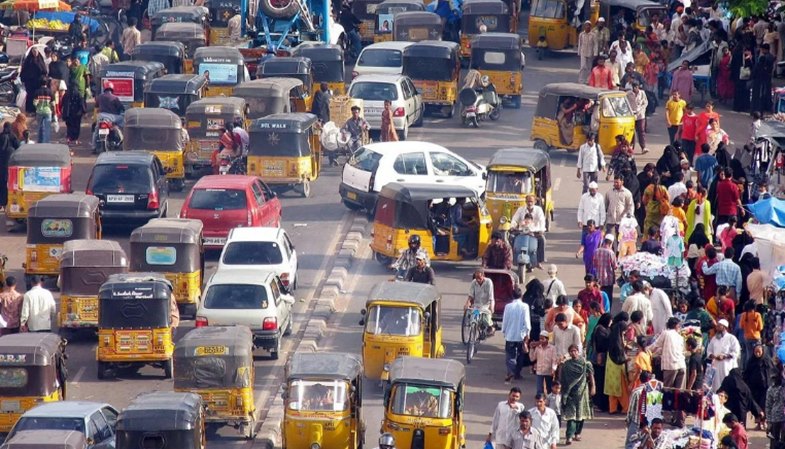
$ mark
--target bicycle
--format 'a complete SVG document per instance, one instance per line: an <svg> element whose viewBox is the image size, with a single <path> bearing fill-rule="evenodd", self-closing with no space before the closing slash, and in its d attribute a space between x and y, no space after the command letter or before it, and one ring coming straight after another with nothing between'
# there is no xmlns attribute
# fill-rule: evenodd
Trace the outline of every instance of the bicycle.
<svg viewBox="0 0 785 449"><path fill-rule="evenodd" d="M476 346L478 341L483 341L486 337L486 325L482 321L482 309L475 307L471 307L465 311L462 321L461 336L463 345L467 345L466 362L470 364L476 352Z"/></svg>

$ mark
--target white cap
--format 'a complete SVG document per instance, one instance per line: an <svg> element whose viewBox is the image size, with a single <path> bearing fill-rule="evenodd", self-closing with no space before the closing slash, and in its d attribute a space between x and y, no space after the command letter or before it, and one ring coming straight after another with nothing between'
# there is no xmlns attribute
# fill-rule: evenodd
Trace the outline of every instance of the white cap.
<svg viewBox="0 0 785 449"><path fill-rule="evenodd" d="M546 330L541 330L540 335L540 337L544 337L549 338L549 332Z"/></svg>
<svg viewBox="0 0 785 449"><path fill-rule="evenodd" d="M608 241L613 242L615 241L615 236L609 233L604 236L604 239Z"/></svg>
<svg viewBox="0 0 785 449"><path fill-rule="evenodd" d="M598 187L598 186L597 182L593 181L589 183L588 186L589 189L597 189Z"/></svg>
<svg viewBox="0 0 785 449"><path fill-rule="evenodd" d="M725 319L719 319L717 323L727 328L729 327L729 324L727 320Z"/></svg>
<svg viewBox="0 0 785 449"><path fill-rule="evenodd" d="M558 269L556 265L554 264L550 264L547 270L547 273L550 274L557 273Z"/></svg>
<svg viewBox="0 0 785 449"><path fill-rule="evenodd" d="M597 22L603 22L603 23L605 22L605 18L603 17L599 17L597 20Z"/></svg>

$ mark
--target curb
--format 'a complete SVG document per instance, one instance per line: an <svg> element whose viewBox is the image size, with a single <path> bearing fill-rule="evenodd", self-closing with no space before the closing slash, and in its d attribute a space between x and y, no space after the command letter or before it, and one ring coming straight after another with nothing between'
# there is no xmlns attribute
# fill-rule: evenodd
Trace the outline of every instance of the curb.
<svg viewBox="0 0 785 449"><path fill-rule="evenodd" d="M312 307L303 336L295 351L317 352L319 348L319 342L325 334L327 327L327 322L335 311L335 301L345 292L344 287L348 281L352 264L359 249L369 222L366 214L357 214L353 219L349 231L344 238L339 247L338 254L317 298L313 300ZM262 449L280 449L282 442L282 429L284 413L284 406L280 388L276 392L270 409L265 420L261 426L252 447Z"/></svg>

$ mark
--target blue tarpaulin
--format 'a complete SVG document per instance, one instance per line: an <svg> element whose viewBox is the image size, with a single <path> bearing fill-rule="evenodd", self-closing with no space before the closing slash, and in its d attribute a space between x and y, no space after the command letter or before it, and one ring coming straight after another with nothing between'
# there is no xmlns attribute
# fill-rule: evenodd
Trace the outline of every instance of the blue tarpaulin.
<svg viewBox="0 0 785 449"><path fill-rule="evenodd" d="M72 12L41 11L40 11L35 13L35 18L43 18L49 20L59 20L64 23L69 24L73 22L76 13ZM99 28L99 22L86 16L82 15L81 17L82 23L88 26L90 33L95 33Z"/></svg>
<svg viewBox="0 0 785 449"><path fill-rule="evenodd" d="M785 227L785 200L780 200L772 197L767 199L760 200L747 206L760 224L770 224L779 227Z"/></svg>

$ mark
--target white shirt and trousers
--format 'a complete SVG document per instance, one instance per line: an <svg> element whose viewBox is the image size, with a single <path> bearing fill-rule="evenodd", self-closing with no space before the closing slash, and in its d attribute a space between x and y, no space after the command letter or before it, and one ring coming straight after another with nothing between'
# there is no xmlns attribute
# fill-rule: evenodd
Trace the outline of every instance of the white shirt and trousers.
<svg viewBox="0 0 785 449"><path fill-rule="evenodd" d="M25 293L20 318L20 325L26 325L29 332L51 332L52 328L52 318L56 311L56 306L52 293L39 285L38 284Z"/></svg>
<svg viewBox="0 0 785 449"><path fill-rule="evenodd" d="M497 449L510 449L507 445L514 431L518 430L520 426L520 421L518 415L525 409L523 404L516 402L511 405L506 400L500 402L497 406L494 413L490 430L489 432L491 441Z"/></svg>
<svg viewBox="0 0 785 449"><path fill-rule="evenodd" d="M596 142L592 145L585 143L579 147L577 167L580 171L583 182L582 194L588 192L588 185L592 182L598 182L599 173L605 166L604 157L600 145Z"/></svg>

